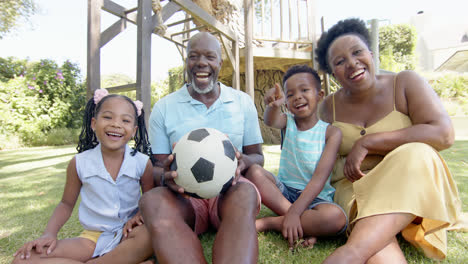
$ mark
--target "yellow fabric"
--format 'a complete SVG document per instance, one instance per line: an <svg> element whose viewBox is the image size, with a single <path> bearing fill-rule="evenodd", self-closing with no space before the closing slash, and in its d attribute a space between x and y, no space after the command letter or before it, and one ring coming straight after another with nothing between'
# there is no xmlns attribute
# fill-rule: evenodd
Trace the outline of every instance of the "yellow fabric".
<svg viewBox="0 0 468 264"><path fill-rule="evenodd" d="M101 231L85 230L77 237L85 238L90 240L94 242L94 243L98 243L97 242L99 238L102 233Z"/></svg>
<svg viewBox="0 0 468 264"><path fill-rule="evenodd" d="M345 159L355 141L362 137L361 132L367 134L401 129L412 125L410 118L395 109L376 123L366 128L334 120L333 125L341 129L343 136L342 142L332 176L332 184L336 189L335 200L348 214L350 222L349 231L357 220L368 216L397 212L410 213L423 219L417 224L413 223L402 231L403 237L415 246L422 249L426 256L436 259L444 259L447 252L447 244L446 231L448 227L458 224L457 228L466 228L466 223L461 222L461 204L456 185L445 162L436 150L426 144L420 143L411 143L400 146L389 153L384 157L375 155L366 157L362 164L361 169L367 175L354 183L347 180L344 175L343 170ZM335 106L333 101L333 111Z"/></svg>

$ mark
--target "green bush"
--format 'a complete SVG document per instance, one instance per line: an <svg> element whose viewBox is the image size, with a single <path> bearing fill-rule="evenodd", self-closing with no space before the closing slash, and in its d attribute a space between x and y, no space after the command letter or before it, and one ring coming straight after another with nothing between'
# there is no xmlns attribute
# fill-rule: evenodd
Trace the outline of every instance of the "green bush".
<svg viewBox="0 0 468 264"><path fill-rule="evenodd" d="M436 72L434 73L423 73L423 76L427 79L429 83L435 91L441 98L448 99L458 98L459 99L464 98L468 98L468 74L463 74L451 72Z"/></svg>
<svg viewBox="0 0 468 264"><path fill-rule="evenodd" d="M60 67L52 60L42 60L38 62L28 62L24 60L16 60L10 57L6 59L0 58L0 133L16 139L12 142L22 141L18 145L30 145L54 144L55 140L49 139L47 135L56 129L66 128L70 130L80 128L86 100L86 92L84 83L81 78L78 66L67 61ZM66 143L71 140L60 137L55 141L59 142L63 138ZM0 148L9 148L5 146Z"/></svg>
<svg viewBox="0 0 468 264"><path fill-rule="evenodd" d="M403 70L414 69L416 64L416 59L415 52L417 37L416 30L414 26L407 24L397 24L393 25L388 25L379 28L379 50L380 68L390 71L397 72Z"/></svg>

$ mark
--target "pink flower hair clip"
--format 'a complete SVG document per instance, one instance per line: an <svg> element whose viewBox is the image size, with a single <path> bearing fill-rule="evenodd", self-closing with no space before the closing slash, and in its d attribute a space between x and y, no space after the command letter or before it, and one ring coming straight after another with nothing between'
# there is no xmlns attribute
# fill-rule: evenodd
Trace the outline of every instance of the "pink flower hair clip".
<svg viewBox="0 0 468 264"><path fill-rule="evenodd" d="M134 102L135 106L137 109L137 115L140 116L141 114L142 109L143 107L143 103L141 101L137 100L135 101Z"/></svg>
<svg viewBox="0 0 468 264"><path fill-rule="evenodd" d="M93 99L95 104L97 105L102 99L103 98L109 94L109 92L105 89L97 89L94 93Z"/></svg>

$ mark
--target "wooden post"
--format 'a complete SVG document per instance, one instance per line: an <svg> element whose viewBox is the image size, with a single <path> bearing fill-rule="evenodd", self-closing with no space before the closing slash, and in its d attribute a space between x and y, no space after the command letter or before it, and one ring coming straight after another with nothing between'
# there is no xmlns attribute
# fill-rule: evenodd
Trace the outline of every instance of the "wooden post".
<svg viewBox="0 0 468 264"><path fill-rule="evenodd" d="M138 0L137 29L137 50L136 93L137 99L143 102L145 114L145 120L148 125L149 116L151 109L151 38L153 29L152 26L152 4L151 0Z"/></svg>
<svg viewBox="0 0 468 264"><path fill-rule="evenodd" d="M312 42L312 68L316 70L318 70L318 64L315 58L316 38L316 29L315 24L316 26L315 14L314 9L315 11L315 0L310 0L306 2L308 11L307 16L308 33L307 34L308 38L306 38Z"/></svg>
<svg viewBox="0 0 468 264"><path fill-rule="evenodd" d="M331 91L330 90L330 83L329 76L327 72L324 72L322 76L325 88L325 95L329 95ZM321 20L321 27L322 35L325 30L324 27L324 19L322 15Z"/></svg>
<svg viewBox="0 0 468 264"><path fill-rule="evenodd" d="M232 51L234 59L233 64L233 80L232 84L234 89L239 90L240 90L240 64L239 43L238 45L239 42L237 38L236 39L235 41L232 41Z"/></svg>
<svg viewBox="0 0 468 264"><path fill-rule="evenodd" d="M101 19L101 9L103 5L102 0L88 0L88 5L87 46L87 99L91 98L95 90L100 88L100 59Z"/></svg>
<svg viewBox="0 0 468 264"><path fill-rule="evenodd" d="M379 29L378 20L373 18L370 22L371 26L370 35L371 33L370 39L371 37L371 50L373 53L373 57L375 69L375 74L379 74L380 69L379 56Z"/></svg>
<svg viewBox="0 0 468 264"><path fill-rule="evenodd" d="M246 93L249 94L252 99L254 99L254 74L253 51L252 45L253 41L253 21L254 15L253 11L254 7L253 4L253 0L244 0L244 15L245 39L245 56L244 54L245 62L245 79L246 83L245 85Z"/></svg>

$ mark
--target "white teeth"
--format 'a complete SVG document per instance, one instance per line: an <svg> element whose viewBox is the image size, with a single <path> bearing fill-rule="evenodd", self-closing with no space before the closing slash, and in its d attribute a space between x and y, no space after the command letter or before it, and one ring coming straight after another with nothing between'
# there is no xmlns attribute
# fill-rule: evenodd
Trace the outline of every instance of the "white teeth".
<svg viewBox="0 0 468 264"><path fill-rule="evenodd" d="M196 76L199 77L207 77L210 75L207 73L197 73Z"/></svg>
<svg viewBox="0 0 468 264"><path fill-rule="evenodd" d="M119 134L110 132L106 133L111 136L116 136L120 137L123 135Z"/></svg>
<svg viewBox="0 0 468 264"><path fill-rule="evenodd" d="M301 105L296 105L296 108L298 108L306 105L304 104L299 104Z"/></svg>
<svg viewBox="0 0 468 264"><path fill-rule="evenodd" d="M364 69L360 69L362 70L359 70L355 72L350 75L350 78L353 78L360 74L364 72Z"/></svg>

